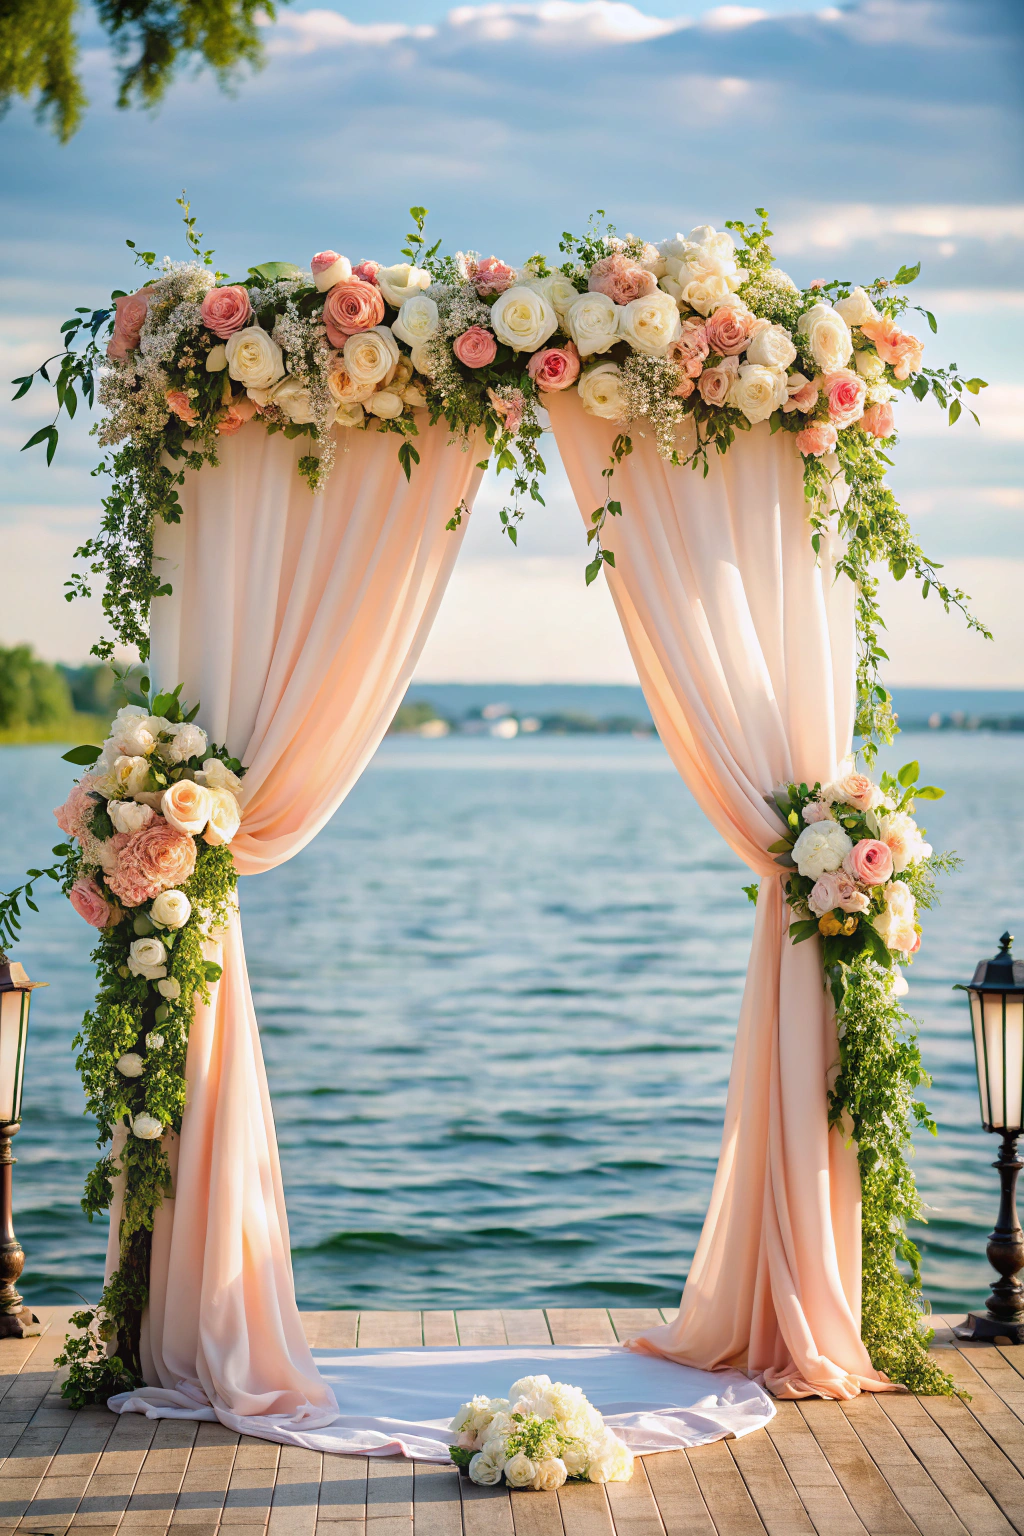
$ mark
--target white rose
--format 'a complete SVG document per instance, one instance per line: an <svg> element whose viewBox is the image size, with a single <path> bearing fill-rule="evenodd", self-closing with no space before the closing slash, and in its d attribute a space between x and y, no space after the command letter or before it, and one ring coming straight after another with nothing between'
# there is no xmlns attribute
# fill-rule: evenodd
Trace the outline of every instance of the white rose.
<svg viewBox="0 0 1024 1536"><path fill-rule="evenodd" d="M156 738L162 735L173 736L179 727L164 717L151 715L145 719L146 729Z"/></svg>
<svg viewBox="0 0 1024 1536"><path fill-rule="evenodd" d="M729 390L728 404L740 410L752 424L767 420L774 410L778 409L788 397L787 375L780 369L765 367L755 363L742 363Z"/></svg>
<svg viewBox="0 0 1024 1536"><path fill-rule="evenodd" d="M285 371L282 350L269 334L258 326L250 326L232 334L226 344L226 354L230 376L241 383L248 389L267 389L284 376Z"/></svg>
<svg viewBox="0 0 1024 1536"><path fill-rule="evenodd" d="M149 776L149 763L145 757L137 756L120 756L115 759L111 773L114 783L128 795L133 795L143 790Z"/></svg>
<svg viewBox="0 0 1024 1536"><path fill-rule="evenodd" d="M565 311L564 322L581 358L606 352L618 341L618 308L607 294L595 292L577 296Z"/></svg>
<svg viewBox="0 0 1024 1536"><path fill-rule="evenodd" d="M777 369L786 369L796 358L797 352L789 332L784 326L776 324L762 326L754 335L746 348L746 358L749 362Z"/></svg>
<svg viewBox="0 0 1024 1536"><path fill-rule="evenodd" d="M348 404L342 404L338 406L334 419L336 425L343 427L356 427L365 419L366 414L363 404L356 402Z"/></svg>
<svg viewBox="0 0 1024 1536"><path fill-rule="evenodd" d="M584 1474L587 1464L587 1453L585 1447L578 1447L568 1446L563 1450L561 1458L569 1476L574 1477L580 1477Z"/></svg>
<svg viewBox="0 0 1024 1536"><path fill-rule="evenodd" d="M129 800L125 801L111 800L106 807L116 832L130 834L140 830L152 820L155 813L149 805Z"/></svg>
<svg viewBox="0 0 1024 1536"><path fill-rule="evenodd" d="M210 757L204 763L201 771L196 774L196 782L203 784L207 787L228 789L237 796L242 795L242 781L234 772L227 768L219 758Z"/></svg>
<svg viewBox="0 0 1024 1536"><path fill-rule="evenodd" d="M512 1384L508 1395L510 1404L515 1406L520 1398L543 1394L545 1390L552 1385L550 1377L544 1373L521 1378Z"/></svg>
<svg viewBox="0 0 1024 1536"><path fill-rule="evenodd" d="M204 841L211 846L219 846L229 844L233 839L239 828L241 812L237 798L228 788L209 788L208 792L211 800L208 824L203 834Z"/></svg>
<svg viewBox="0 0 1024 1536"><path fill-rule="evenodd" d="M228 364L226 345L222 344L213 346L207 356L205 367L207 372L220 372L227 368Z"/></svg>
<svg viewBox="0 0 1024 1536"><path fill-rule="evenodd" d="M617 363L609 362L591 368L581 376L577 389L586 411L590 414L606 419L616 421L624 419L627 413L621 390L621 371Z"/></svg>
<svg viewBox="0 0 1024 1536"><path fill-rule="evenodd" d="M677 304L671 296L659 291L634 300L619 308L619 334L637 351L650 356L664 357L669 347L681 335L681 323Z"/></svg>
<svg viewBox="0 0 1024 1536"><path fill-rule="evenodd" d="M491 309L491 325L499 341L517 351L535 351L543 345L558 327L558 317L552 304L544 294L521 284L516 284L500 295Z"/></svg>
<svg viewBox="0 0 1024 1536"><path fill-rule="evenodd" d="M469 1477L475 1483L482 1486L493 1486L500 1482L505 1462L504 1454L499 1445L495 1443L486 1447L471 1458L468 1468Z"/></svg>
<svg viewBox="0 0 1024 1536"><path fill-rule="evenodd" d="M419 384L414 382L404 385L400 392L401 398L405 405L414 409L422 409L426 407L428 402L426 393Z"/></svg>
<svg viewBox="0 0 1024 1536"><path fill-rule="evenodd" d="M541 1461L537 1465L536 1474L531 1485L532 1489L536 1491L553 1491L560 1487L566 1482L568 1474L566 1466L563 1460L551 1457Z"/></svg>
<svg viewBox="0 0 1024 1536"><path fill-rule="evenodd" d="M364 408L368 413L383 419L396 419L403 414L404 404L401 393L385 389L376 392L367 399Z"/></svg>
<svg viewBox="0 0 1024 1536"><path fill-rule="evenodd" d="M315 413L308 388L292 375L287 375L269 392L269 401L280 410L290 422L297 424L307 424L315 421Z"/></svg>
<svg viewBox="0 0 1024 1536"><path fill-rule="evenodd" d="M406 299L415 293L429 287L433 280L429 272L406 262L380 268L376 274L377 284L385 300L395 308L400 308Z"/></svg>
<svg viewBox="0 0 1024 1536"><path fill-rule="evenodd" d="M164 1036L158 1032L150 1032L145 1037L145 1043L148 1050L153 1051L162 1049L165 1043ZM165 995L164 988L169 985L179 986L176 982L162 981L158 985L158 990ZM178 990L180 994L180 986Z"/></svg>
<svg viewBox="0 0 1024 1536"><path fill-rule="evenodd" d="M818 303L799 317L797 328L799 333L807 337L815 364L825 373L831 373L848 364L853 352L853 341L848 325L832 306L824 303Z"/></svg>
<svg viewBox="0 0 1024 1536"><path fill-rule="evenodd" d="M850 327L863 325L867 321L879 319L878 311L862 287L856 286L847 298L838 300L834 305L834 309Z"/></svg>
<svg viewBox="0 0 1024 1536"><path fill-rule="evenodd" d="M816 881L824 872L837 870L854 844L843 828L835 821L823 821L807 826L800 834L792 850L793 857L800 874Z"/></svg>
<svg viewBox="0 0 1024 1536"><path fill-rule="evenodd" d="M138 1139L153 1140L157 1139L163 1134L163 1126L160 1120L148 1114L140 1114L135 1116L132 1122L132 1132Z"/></svg>
<svg viewBox="0 0 1024 1536"><path fill-rule="evenodd" d="M503 1470L506 1481L512 1488L524 1488L532 1484L537 1474L537 1465L520 1450L506 1463Z"/></svg>
<svg viewBox="0 0 1024 1536"><path fill-rule="evenodd" d="M885 364L874 350L858 350L855 354L854 360L857 371L865 380L874 381L884 378Z"/></svg>
<svg viewBox="0 0 1024 1536"><path fill-rule="evenodd" d="M543 278L533 278L526 280L525 285L544 295L555 310L560 322L564 321L567 312L581 296L570 278L560 271L556 271Z"/></svg>
<svg viewBox="0 0 1024 1536"><path fill-rule="evenodd" d="M121 1056L116 1063L116 1070L122 1075L129 1078L136 1078L142 1075L145 1064L142 1057L136 1053L132 1052Z"/></svg>
<svg viewBox="0 0 1024 1536"><path fill-rule="evenodd" d="M174 736L161 755L168 761L175 763L184 762L192 758L201 756L208 746L208 739L205 731L193 723L187 722L174 728Z"/></svg>
<svg viewBox="0 0 1024 1536"><path fill-rule="evenodd" d="M314 284L318 292L326 293L339 282L348 282L352 276L352 269L350 259L340 254L332 264L313 274Z"/></svg>
<svg viewBox="0 0 1024 1536"><path fill-rule="evenodd" d="M191 903L189 897L181 890L173 889L162 892L153 900L150 911L151 921L159 926L175 929L183 927L187 922L191 913Z"/></svg>
<svg viewBox="0 0 1024 1536"><path fill-rule="evenodd" d="M395 335L411 347L428 340L437 331L439 319L437 305L434 300L421 293L405 300L392 328Z"/></svg>
<svg viewBox="0 0 1024 1536"><path fill-rule="evenodd" d="M120 723L112 734L110 741L118 754L131 757L149 756L155 745L155 736L148 728L146 721L133 716Z"/></svg>
<svg viewBox="0 0 1024 1536"><path fill-rule="evenodd" d="M128 705L120 707L115 716L115 721L119 721L131 719L140 719L144 720L149 718L149 713L147 708L134 705Z"/></svg>
<svg viewBox="0 0 1024 1536"><path fill-rule="evenodd" d="M165 976L168 953L164 944L158 938L137 938L130 946L128 961L128 968L132 974L150 980L159 980Z"/></svg>
<svg viewBox="0 0 1024 1536"><path fill-rule="evenodd" d="M639 258L639 264L646 270L650 271L658 278L664 275L667 269L665 259L657 245L646 242Z"/></svg>
<svg viewBox="0 0 1024 1536"><path fill-rule="evenodd" d="M728 281L722 276L705 276L691 280L680 286L680 299L704 316L708 315L726 299L731 291ZM670 279L663 279L661 283L666 284Z"/></svg>
<svg viewBox="0 0 1024 1536"><path fill-rule="evenodd" d="M347 338L342 354L347 372L356 385L375 384L388 381L393 375L398 363L400 354L398 346L389 327L381 325Z"/></svg>

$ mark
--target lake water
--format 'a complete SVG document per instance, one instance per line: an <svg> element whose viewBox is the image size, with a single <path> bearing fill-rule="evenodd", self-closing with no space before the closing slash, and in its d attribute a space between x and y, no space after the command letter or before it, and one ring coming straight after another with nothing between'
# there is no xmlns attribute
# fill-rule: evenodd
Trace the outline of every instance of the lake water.
<svg viewBox="0 0 1024 1536"><path fill-rule="evenodd" d="M750 878L703 819L656 740L533 737L514 741L389 739L321 837L288 865L241 884L250 974L277 1115L300 1304L308 1308L675 1304L691 1257L711 1186L753 912L738 888ZM920 1138L916 1169L930 1216L921 1232L927 1292L939 1310L980 1303L988 1287L983 1245L996 1213L995 1142L980 1130L965 1000L951 990L1016 922L1023 941L1024 736L905 732L894 760L920 757L926 778L947 787L947 800L921 808L935 846L959 849L966 863L926 922L923 953L909 974L941 1135ZM17 956L50 989L36 994L15 1182L16 1226L27 1256L22 1290L35 1303L69 1303L100 1290L106 1226L87 1222L78 1205L84 1172L96 1156L70 1043L91 996L90 933L56 892L47 891ZM72 771L54 747L0 749L0 886L45 856L56 837L50 809L63 799Z"/></svg>

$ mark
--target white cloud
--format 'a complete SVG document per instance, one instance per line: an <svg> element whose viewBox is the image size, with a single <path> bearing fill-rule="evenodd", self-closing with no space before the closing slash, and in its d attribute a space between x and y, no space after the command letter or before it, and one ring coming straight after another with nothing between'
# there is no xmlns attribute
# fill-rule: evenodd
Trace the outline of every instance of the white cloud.
<svg viewBox="0 0 1024 1536"><path fill-rule="evenodd" d="M838 252L864 242L875 243L892 236L916 237L941 241L952 237L989 244L1024 240L1024 204L887 204L850 202L807 206L804 212L794 212L780 222L773 244L778 255Z"/></svg>
<svg viewBox="0 0 1024 1536"><path fill-rule="evenodd" d="M322 48L343 47L386 48L400 41L423 40L436 36L437 29L429 25L406 25L399 23L357 23L334 11L319 9L299 13L285 11L279 17L267 44L269 54L306 53Z"/></svg>

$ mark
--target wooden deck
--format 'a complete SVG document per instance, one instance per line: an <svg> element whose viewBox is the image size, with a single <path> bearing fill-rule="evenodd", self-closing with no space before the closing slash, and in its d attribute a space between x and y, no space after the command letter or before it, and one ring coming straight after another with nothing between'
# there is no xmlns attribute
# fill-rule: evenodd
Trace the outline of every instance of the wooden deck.
<svg viewBox="0 0 1024 1536"><path fill-rule="evenodd" d="M1024 1531L1024 1347L954 1346L947 1319L936 1319L939 1358L971 1396L970 1401L865 1395L844 1406L833 1402L781 1403L773 1424L744 1438L640 1460L629 1485L569 1485L555 1495L475 1488L449 1467L387 1459L324 1456L229 1433L219 1425L113 1416L101 1407L75 1412L62 1405L54 1366L68 1312L40 1307L44 1333L38 1339L0 1341L0 1531L58 1535L86 1528L97 1536L438 1536L826 1536L1005 1536ZM538 1311L305 1313L307 1335L314 1346L610 1342L662 1319L656 1311Z"/></svg>

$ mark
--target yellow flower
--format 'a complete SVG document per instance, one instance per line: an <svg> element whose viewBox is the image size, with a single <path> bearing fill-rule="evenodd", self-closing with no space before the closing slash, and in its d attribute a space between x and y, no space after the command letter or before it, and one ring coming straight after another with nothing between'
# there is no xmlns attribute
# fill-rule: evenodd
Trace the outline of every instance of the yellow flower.
<svg viewBox="0 0 1024 1536"><path fill-rule="evenodd" d="M841 926L842 933L847 936L852 935L858 927L859 919L856 914L851 914L846 917Z"/></svg>
<svg viewBox="0 0 1024 1536"><path fill-rule="evenodd" d="M837 919L833 913L829 912L820 917L818 923L819 932L826 936L834 936L839 934L843 929L844 925Z"/></svg>

